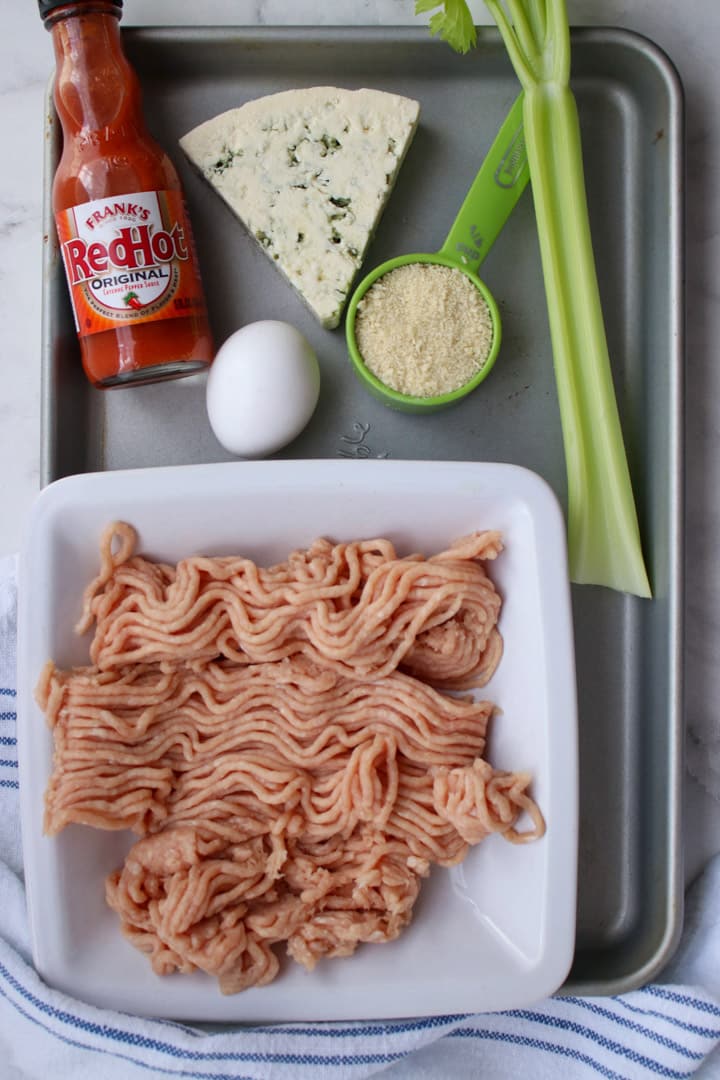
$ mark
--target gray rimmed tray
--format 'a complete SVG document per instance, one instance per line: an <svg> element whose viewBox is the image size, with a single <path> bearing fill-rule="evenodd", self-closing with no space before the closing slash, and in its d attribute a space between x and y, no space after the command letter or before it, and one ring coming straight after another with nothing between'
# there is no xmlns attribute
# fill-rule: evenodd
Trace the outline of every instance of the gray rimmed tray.
<svg viewBox="0 0 720 1080"><path fill-rule="evenodd" d="M682 664L683 105L681 84L669 60L649 41L624 30L588 29L573 31L573 82L581 119L590 212L614 375L655 597L650 603L587 586L573 590L580 714L580 854L576 954L565 992L616 993L646 982L668 959L681 930L683 882L681 848ZM217 342L245 323L270 316L296 324L317 349L323 376L319 406L308 429L277 458L347 457L507 461L534 468L565 498L565 471L544 295L531 196L526 193L482 270L502 308L505 338L495 371L475 394L451 410L423 418L393 413L371 399L352 375L341 330L324 331L227 209L191 169L177 146L178 137L207 117L263 94L302 85L371 86L413 96L422 103L420 127L367 257L365 269L397 253L437 250L518 87L496 31L481 30L478 50L462 58L418 28L258 28L126 29L126 50L143 83L146 114L153 132L172 154L184 181ZM61 145L58 124L48 98L46 135L42 483L77 472L228 460L206 422L203 378L112 392L94 391L82 375L50 209L50 183Z"/></svg>

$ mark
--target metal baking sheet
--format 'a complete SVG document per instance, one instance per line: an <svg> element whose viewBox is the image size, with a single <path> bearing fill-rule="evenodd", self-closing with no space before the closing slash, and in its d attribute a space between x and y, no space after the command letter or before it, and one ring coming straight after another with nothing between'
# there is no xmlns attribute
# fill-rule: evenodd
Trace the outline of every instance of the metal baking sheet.
<svg viewBox="0 0 720 1080"><path fill-rule="evenodd" d="M581 117L591 222L617 392L655 597L648 603L589 586L573 590L580 712L581 830L576 953L566 992L615 993L648 981L670 956L682 924L681 796L682 698L682 89L671 62L648 40L610 28L573 32L573 83ZM534 468L565 498L565 472L544 295L531 195L526 193L483 267L483 275L498 300L504 320L504 343L493 374L473 396L448 411L421 417L392 413L369 396L351 374L342 330L324 331L219 199L189 167L177 145L178 137L209 116L266 93L308 85L370 86L410 95L421 101L421 124L366 260L366 269L395 254L439 249L476 170L518 87L496 31L482 29L478 50L461 58L421 28L126 29L127 52L142 80L149 125L172 155L184 179L217 342L248 321L271 317L293 322L316 347L322 369L321 399L310 426L281 456L506 461ZM226 460L207 423L202 377L122 391L95 391L82 375L48 202L61 136L48 99L43 342L43 482L76 472Z"/></svg>

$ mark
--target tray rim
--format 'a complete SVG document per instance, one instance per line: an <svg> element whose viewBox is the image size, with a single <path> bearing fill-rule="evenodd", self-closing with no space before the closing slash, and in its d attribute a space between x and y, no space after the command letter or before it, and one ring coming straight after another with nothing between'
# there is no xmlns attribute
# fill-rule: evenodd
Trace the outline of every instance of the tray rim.
<svg viewBox="0 0 720 1080"><path fill-rule="evenodd" d="M652 60L667 89L669 117L675 132L667 133L670 150L668 162L670 204L668 216L668 237L671 265L669 276L672 335L669 345L669 437L671 449L668 476L671 511L668 517L668 628L669 656L673 661L667 705L668 727L668 776L673 780L673 796L668 803L668 862L665 875L667 914L663 934L652 953L630 973L616 977L574 978L572 971L558 994L607 995L629 991L648 982L668 961L679 943L683 925L684 876L682 822L682 787L685 723L684 700L684 641L685 515L684 453L685 310L684 291L685 270L685 93L681 76L669 54L648 36L625 27L605 26L571 27L571 42L622 46L636 49ZM408 25L341 24L320 26L277 24L228 24L224 25L149 25L124 27L123 33L135 38L183 39L190 38L221 39L229 34L248 42L266 42L269 37L302 42L362 39L368 42L393 36L412 42L435 41L439 49L448 47L430 36L427 27ZM53 150L56 132L51 75L46 90L44 138L43 257L40 460L40 489L65 474L56 471L54 449L59 420L53 412L53 360L49 329L52 319L49 279L58 255L54 239L54 223L48 196L54 167ZM500 36L495 26L478 26L478 48L499 42ZM602 956L616 949L617 945L587 951Z"/></svg>

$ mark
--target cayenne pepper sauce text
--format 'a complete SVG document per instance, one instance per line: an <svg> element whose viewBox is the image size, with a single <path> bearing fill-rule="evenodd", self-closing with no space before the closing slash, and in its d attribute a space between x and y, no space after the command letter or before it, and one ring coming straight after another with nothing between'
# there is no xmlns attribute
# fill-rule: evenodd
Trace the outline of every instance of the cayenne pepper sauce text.
<svg viewBox="0 0 720 1080"><path fill-rule="evenodd" d="M150 136L142 114L140 84L123 51L119 26L122 0L39 0L40 12L52 35L56 61L54 100L63 133L63 149L54 180L52 197L59 242L67 277L84 370L91 383L101 388L144 383L191 374L211 364L213 347L195 249L179 178L170 158Z"/></svg>

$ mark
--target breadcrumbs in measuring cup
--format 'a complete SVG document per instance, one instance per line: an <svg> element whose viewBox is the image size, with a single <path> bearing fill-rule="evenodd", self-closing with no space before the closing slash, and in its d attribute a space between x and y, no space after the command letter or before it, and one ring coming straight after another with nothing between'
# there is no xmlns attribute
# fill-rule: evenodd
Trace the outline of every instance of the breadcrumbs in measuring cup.
<svg viewBox="0 0 720 1080"><path fill-rule="evenodd" d="M493 342L493 320L488 304L474 284L461 270L434 263L411 263L396 268L383 275L370 287L358 306L355 324L356 341L366 367L389 388L403 394L418 397L432 397L453 392L473 378L488 360Z"/></svg>

